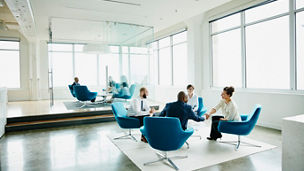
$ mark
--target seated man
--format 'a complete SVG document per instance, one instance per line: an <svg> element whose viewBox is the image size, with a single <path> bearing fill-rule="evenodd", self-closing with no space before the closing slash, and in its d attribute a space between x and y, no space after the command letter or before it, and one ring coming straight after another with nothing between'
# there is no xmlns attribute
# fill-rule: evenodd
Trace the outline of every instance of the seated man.
<svg viewBox="0 0 304 171"><path fill-rule="evenodd" d="M71 87L72 91L74 90L74 86L81 85L79 83L79 79L80 78L76 77L75 76L74 81Z"/></svg>
<svg viewBox="0 0 304 171"><path fill-rule="evenodd" d="M179 99L175 102L169 103L168 102L162 112L161 111L160 116L175 117L179 118L182 127L185 131L187 128L187 124L189 119L191 119L198 122L200 121L204 121L205 119L204 117L200 117L194 113L191 106L187 104L187 98L186 94L182 91L180 93L179 91L177 98Z"/></svg>
<svg viewBox="0 0 304 171"><path fill-rule="evenodd" d="M80 84L79 83L79 79L80 78L76 77L75 76L74 81L71 87L72 91L74 91L74 86L79 86ZM95 102L96 98L95 98L91 100L91 102Z"/></svg>
<svg viewBox="0 0 304 171"><path fill-rule="evenodd" d="M140 126L143 126L143 118L146 116L152 116L155 111L155 109L150 107L147 101L148 91L145 87L142 87L140 90L140 92L139 97L133 99L131 103L130 109L128 111L128 116L136 118L140 121ZM142 134L141 141L146 142L148 142Z"/></svg>

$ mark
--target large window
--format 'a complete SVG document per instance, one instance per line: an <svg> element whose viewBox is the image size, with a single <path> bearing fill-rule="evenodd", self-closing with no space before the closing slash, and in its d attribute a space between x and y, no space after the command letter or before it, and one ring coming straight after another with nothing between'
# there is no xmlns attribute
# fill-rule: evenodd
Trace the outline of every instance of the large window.
<svg viewBox="0 0 304 171"><path fill-rule="evenodd" d="M222 87L228 85L232 85L238 87L260 89L267 89L304 90L304 84L304 51L303 47L304 43L303 39L304 35L304 15L303 0L278 0L276 1L263 3L251 8L246 9L234 14L210 22L211 30L212 51L213 71L212 69L213 80L212 84L216 87ZM289 8L289 3L296 8ZM292 34L295 29L296 33Z"/></svg>
<svg viewBox="0 0 304 171"><path fill-rule="evenodd" d="M120 73L119 72L120 65L119 64L119 46L110 46L111 53L105 55L101 54L97 54L87 53L83 52L83 44L70 44L50 43L48 46L49 51L49 55L51 59L53 70L53 83L54 87L64 87L73 82L73 77L78 76L81 84L92 86L101 85L106 85L106 74L105 69L108 65L109 76L112 76L114 80L119 80Z"/></svg>
<svg viewBox="0 0 304 171"><path fill-rule="evenodd" d="M247 83L247 88L254 88L277 89L290 89L290 76L289 39L289 24L288 16L283 17L253 25L246 27L246 53Z"/></svg>
<svg viewBox="0 0 304 171"><path fill-rule="evenodd" d="M152 60L150 58L150 71L154 71L152 79L160 85L184 85L188 83L188 60L187 55L188 57L187 44L187 31L182 31L182 32L168 36L152 43L150 48Z"/></svg>
<svg viewBox="0 0 304 171"><path fill-rule="evenodd" d="M0 87L5 86L3 87L12 88L20 88L20 66L19 47L19 41L8 41L0 40L0 81Z"/></svg>
<svg viewBox="0 0 304 171"><path fill-rule="evenodd" d="M228 85L233 85L237 87L241 87L242 83L241 64L242 66L241 59L241 40L240 29L236 29L231 31L220 34L213 36L212 43L213 41L213 82L214 86L218 87L222 87ZM233 37L233 39L230 38Z"/></svg>
<svg viewBox="0 0 304 171"><path fill-rule="evenodd" d="M180 85L184 86L184 85L188 84L187 73L188 75L188 60L187 55L188 57L187 50L187 32L182 32L182 33L174 35L173 35L172 39L173 39L173 63L173 84L176 85Z"/></svg>

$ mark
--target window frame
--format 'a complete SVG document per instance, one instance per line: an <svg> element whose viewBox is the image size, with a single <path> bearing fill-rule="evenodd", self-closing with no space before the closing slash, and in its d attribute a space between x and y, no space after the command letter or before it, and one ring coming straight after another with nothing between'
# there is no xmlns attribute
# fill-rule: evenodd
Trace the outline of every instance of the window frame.
<svg viewBox="0 0 304 171"><path fill-rule="evenodd" d="M22 83L21 66L22 66L21 63L21 55L20 51L21 47L21 40L18 38L8 38L0 37L0 41L16 42L18 42L18 49L2 49L0 46L0 51L11 51L18 52L19 68L19 84L18 86L20 87L14 88L7 87L8 90L19 90L23 89Z"/></svg>
<svg viewBox="0 0 304 171"><path fill-rule="evenodd" d="M228 15L224 15L216 19L209 20L208 24L209 32L209 57L210 61L209 66L210 66L209 70L210 82L209 86L213 89L221 89L221 87L214 86L213 81L214 83L213 77L214 73L213 72L213 51L212 36L226 32L236 29L241 28L242 54L242 85L241 90L247 92L269 92L273 93L274 92L287 93L304 94L304 90L298 90L297 87L297 57L296 50L297 46L296 41L296 13L304 11L304 7L302 8L296 9L296 0L289 0L289 11L274 16L268 17L252 22L245 24L245 11L249 9L257 7L273 2L273 0L265 1L266 2L259 3L248 8L245 8L229 14ZM290 63L290 89L277 89L271 88L273 89L257 88L247 88L246 67L246 33L245 29L249 26L267 21L273 20L285 16L289 16L289 37L290 43L289 47L290 51L289 53ZM217 32L212 33L212 22L216 21L237 13L241 13L241 25L238 27L234 27Z"/></svg>

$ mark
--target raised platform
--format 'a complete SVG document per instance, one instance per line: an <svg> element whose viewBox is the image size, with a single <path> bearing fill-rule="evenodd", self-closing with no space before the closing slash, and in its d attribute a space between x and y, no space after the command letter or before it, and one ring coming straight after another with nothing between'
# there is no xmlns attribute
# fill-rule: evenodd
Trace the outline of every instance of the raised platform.
<svg viewBox="0 0 304 171"><path fill-rule="evenodd" d="M70 126L82 124L86 124L103 122L114 121L115 119L110 104L102 106L98 105L94 105L90 108L76 108L68 110L64 103L69 102L73 103L73 102L77 103L76 101L66 100L55 101L54 107L50 107L50 102L47 100L43 100L41 101L33 101L11 102L8 103L7 122L6 129L5 127L6 132L27 130L47 128L63 126ZM152 103L155 107L159 108L159 105Z"/></svg>

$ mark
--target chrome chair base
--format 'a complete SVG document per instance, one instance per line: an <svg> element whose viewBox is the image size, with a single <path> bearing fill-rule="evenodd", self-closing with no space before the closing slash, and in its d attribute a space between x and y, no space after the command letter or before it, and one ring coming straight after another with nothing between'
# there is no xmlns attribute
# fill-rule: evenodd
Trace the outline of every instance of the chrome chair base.
<svg viewBox="0 0 304 171"><path fill-rule="evenodd" d="M126 135L121 136L114 138L114 140L121 139L130 139L135 141L136 142L137 142L136 138L131 134L131 129L129 129L129 133Z"/></svg>
<svg viewBox="0 0 304 171"><path fill-rule="evenodd" d="M171 159L175 158L178 159L183 159L189 157L187 156L174 156L169 158L167 155L167 152L164 152L164 154L162 154L158 152L156 153L159 157L159 159L154 161L144 163L144 166L152 164L158 162L165 160L169 162L169 163L175 170L179 170L179 169Z"/></svg>
<svg viewBox="0 0 304 171"><path fill-rule="evenodd" d="M227 144L234 145L235 147L236 152L238 150L240 145L244 146L257 147L261 147L263 146L256 145L246 142L241 142L240 137L241 136L238 136L238 140L236 141L219 141L217 142Z"/></svg>

